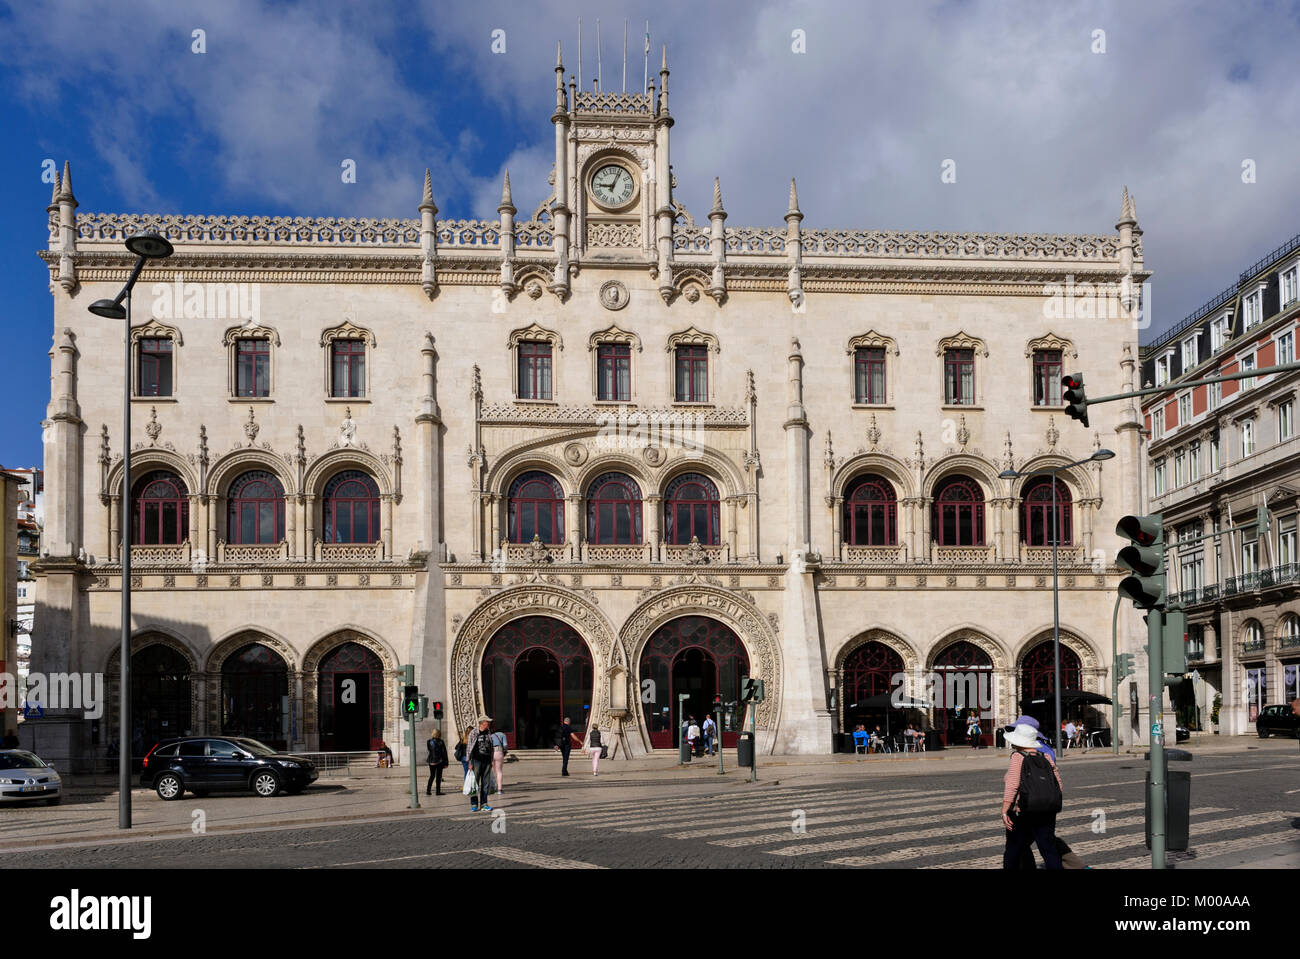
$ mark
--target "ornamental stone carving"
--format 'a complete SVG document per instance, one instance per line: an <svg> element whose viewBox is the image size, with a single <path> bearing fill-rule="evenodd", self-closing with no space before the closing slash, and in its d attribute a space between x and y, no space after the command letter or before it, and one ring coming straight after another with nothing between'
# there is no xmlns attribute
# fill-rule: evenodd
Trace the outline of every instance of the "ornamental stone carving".
<svg viewBox="0 0 1300 959"><path fill-rule="evenodd" d="M588 449L581 443L573 442L566 445L563 452L563 455L566 462L573 466L581 466L588 458Z"/></svg>
<svg viewBox="0 0 1300 959"><path fill-rule="evenodd" d="M599 300L602 306L608 310L615 311L623 309L631 299L625 284L618 280L610 280L601 285L599 292Z"/></svg>

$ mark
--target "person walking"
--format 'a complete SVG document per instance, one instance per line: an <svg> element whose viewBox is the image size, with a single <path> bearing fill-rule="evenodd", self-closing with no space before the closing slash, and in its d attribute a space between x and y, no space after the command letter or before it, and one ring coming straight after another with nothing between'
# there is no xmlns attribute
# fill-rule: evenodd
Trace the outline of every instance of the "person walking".
<svg viewBox="0 0 1300 959"><path fill-rule="evenodd" d="M442 738L440 730L435 729L432 733L426 744L428 752L427 761L429 768L429 780L426 786L426 795L432 795L431 791L436 787L436 795L442 795L442 789L443 771L449 764L446 746Z"/></svg>
<svg viewBox="0 0 1300 959"><path fill-rule="evenodd" d="M503 769L506 755L508 751L506 733L499 731L493 731L491 738L493 746L493 753L492 766L496 781L498 795L503 794Z"/></svg>
<svg viewBox="0 0 1300 959"><path fill-rule="evenodd" d="M972 748L978 749L981 731L978 715L974 709L968 712L968 723L967 734Z"/></svg>
<svg viewBox="0 0 1300 959"><path fill-rule="evenodd" d="M458 743L454 751L454 755L457 760L461 762L463 770L462 776L468 775L469 769L468 741L470 736L474 731L474 726L469 726L460 734Z"/></svg>
<svg viewBox="0 0 1300 959"><path fill-rule="evenodd" d="M565 716L558 730L555 748L561 752L562 758L562 770L561 775L566 777L570 775L568 771L568 765L571 751L574 746L582 747L582 740L573 732L569 717Z"/></svg>
<svg viewBox="0 0 1300 959"><path fill-rule="evenodd" d="M491 773L494 749L489 728L492 718L480 715L477 728L470 733L466 750L475 780L474 787L470 795L472 811L491 811L492 807L487 803L488 789L488 778Z"/></svg>
<svg viewBox="0 0 1300 959"><path fill-rule="evenodd" d="M706 716L701 728L704 739L705 752L709 756L715 755L715 746L716 724L711 716Z"/></svg>
<svg viewBox="0 0 1300 959"><path fill-rule="evenodd" d="M1013 752L1005 775L1002 803L1002 819L1007 831L1003 860L1003 870L1017 870L1021 868L1023 853L1032 841L1037 846L1046 869L1063 869L1055 835L1055 820L1062 807L1063 787L1056 764L1039 750L1038 729L1028 724L1019 724L1005 737Z"/></svg>
<svg viewBox="0 0 1300 959"><path fill-rule="evenodd" d="M588 749L591 757L593 776L598 776L598 770L600 759L602 758L603 748L599 727L593 723L590 730L588 741Z"/></svg>

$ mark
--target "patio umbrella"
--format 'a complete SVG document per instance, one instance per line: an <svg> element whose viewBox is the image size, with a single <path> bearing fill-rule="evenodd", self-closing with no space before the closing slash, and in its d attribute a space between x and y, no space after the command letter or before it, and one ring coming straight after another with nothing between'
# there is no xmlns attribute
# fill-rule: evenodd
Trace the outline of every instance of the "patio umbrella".
<svg viewBox="0 0 1300 959"><path fill-rule="evenodd" d="M1089 705L1111 705L1113 700L1103 695L1087 691L1066 689L1061 691L1061 699L1063 704L1067 702L1078 703ZM1049 691L1046 697L1031 700L1032 705L1045 703L1051 699L1053 694Z"/></svg>

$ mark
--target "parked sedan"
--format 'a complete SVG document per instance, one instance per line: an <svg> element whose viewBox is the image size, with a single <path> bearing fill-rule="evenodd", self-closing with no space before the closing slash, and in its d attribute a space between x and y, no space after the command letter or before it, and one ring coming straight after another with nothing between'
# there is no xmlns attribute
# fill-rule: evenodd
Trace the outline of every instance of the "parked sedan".
<svg viewBox="0 0 1300 959"><path fill-rule="evenodd" d="M0 750L0 802L11 800L32 800L43 799L47 805L58 805L61 800L61 780L55 769L33 753L23 750Z"/></svg>
<svg viewBox="0 0 1300 959"><path fill-rule="evenodd" d="M251 790L261 797L273 797L282 791L292 794L300 792L318 778L318 770L308 758L278 752L255 740L241 737L195 738L165 740L154 747L144 759L140 784L154 789L161 799L178 800L186 790L203 797L211 792Z"/></svg>
<svg viewBox="0 0 1300 959"><path fill-rule="evenodd" d="M1256 721L1257 732L1260 738L1268 738L1270 734L1280 734L1286 736L1300 738L1300 718L1295 715L1289 705L1268 705L1262 709Z"/></svg>

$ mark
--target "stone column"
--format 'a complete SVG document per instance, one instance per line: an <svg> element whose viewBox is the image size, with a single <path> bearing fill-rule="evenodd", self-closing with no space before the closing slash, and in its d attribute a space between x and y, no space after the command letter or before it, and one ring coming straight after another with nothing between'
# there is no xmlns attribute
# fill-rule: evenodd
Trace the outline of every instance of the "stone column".
<svg viewBox="0 0 1300 959"><path fill-rule="evenodd" d="M726 517L727 541L730 547L730 557L733 562L738 561L738 519L737 514L741 505L741 498L737 496L726 497Z"/></svg>
<svg viewBox="0 0 1300 959"><path fill-rule="evenodd" d="M305 498L305 559L311 561L315 559L316 531L315 495L308 494Z"/></svg>
<svg viewBox="0 0 1300 959"><path fill-rule="evenodd" d="M490 544L489 555L494 554L500 547L502 537L501 520L501 496L496 493L490 493L483 497L487 507Z"/></svg>
<svg viewBox="0 0 1300 959"><path fill-rule="evenodd" d="M384 558L391 559L393 555L392 516L392 494L381 495L381 511L382 539L384 550Z"/></svg>
<svg viewBox="0 0 1300 959"><path fill-rule="evenodd" d="M121 533L120 529L121 495L112 495L110 501L108 544L107 554L109 562L114 563L120 562Z"/></svg>
<svg viewBox="0 0 1300 959"><path fill-rule="evenodd" d="M653 494L644 498L647 542L651 545L652 561L656 562L660 560L662 535L662 496Z"/></svg>
<svg viewBox="0 0 1300 959"><path fill-rule="evenodd" d="M845 547L843 531L843 497L836 496L827 497L832 515L832 532L833 554L837 559L843 561L845 554Z"/></svg>
<svg viewBox="0 0 1300 959"><path fill-rule="evenodd" d="M285 504L286 524L285 537L288 548L289 558L296 559L298 555L297 532L297 518L296 497L287 494Z"/></svg>
<svg viewBox="0 0 1300 959"><path fill-rule="evenodd" d="M566 500L566 522L569 542L572 553L572 557L575 561L579 561L583 558L582 539L582 516L583 496L579 493L571 493Z"/></svg>
<svg viewBox="0 0 1300 959"><path fill-rule="evenodd" d="M787 470L788 512L787 555L792 556L798 551L809 552L811 538L809 454L809 427L802 399L803 390L802 375L803 360L798 339L792 339L790 352L787 357L788 377L788 397L787 418L783 426L787 440Z"/></svg>

